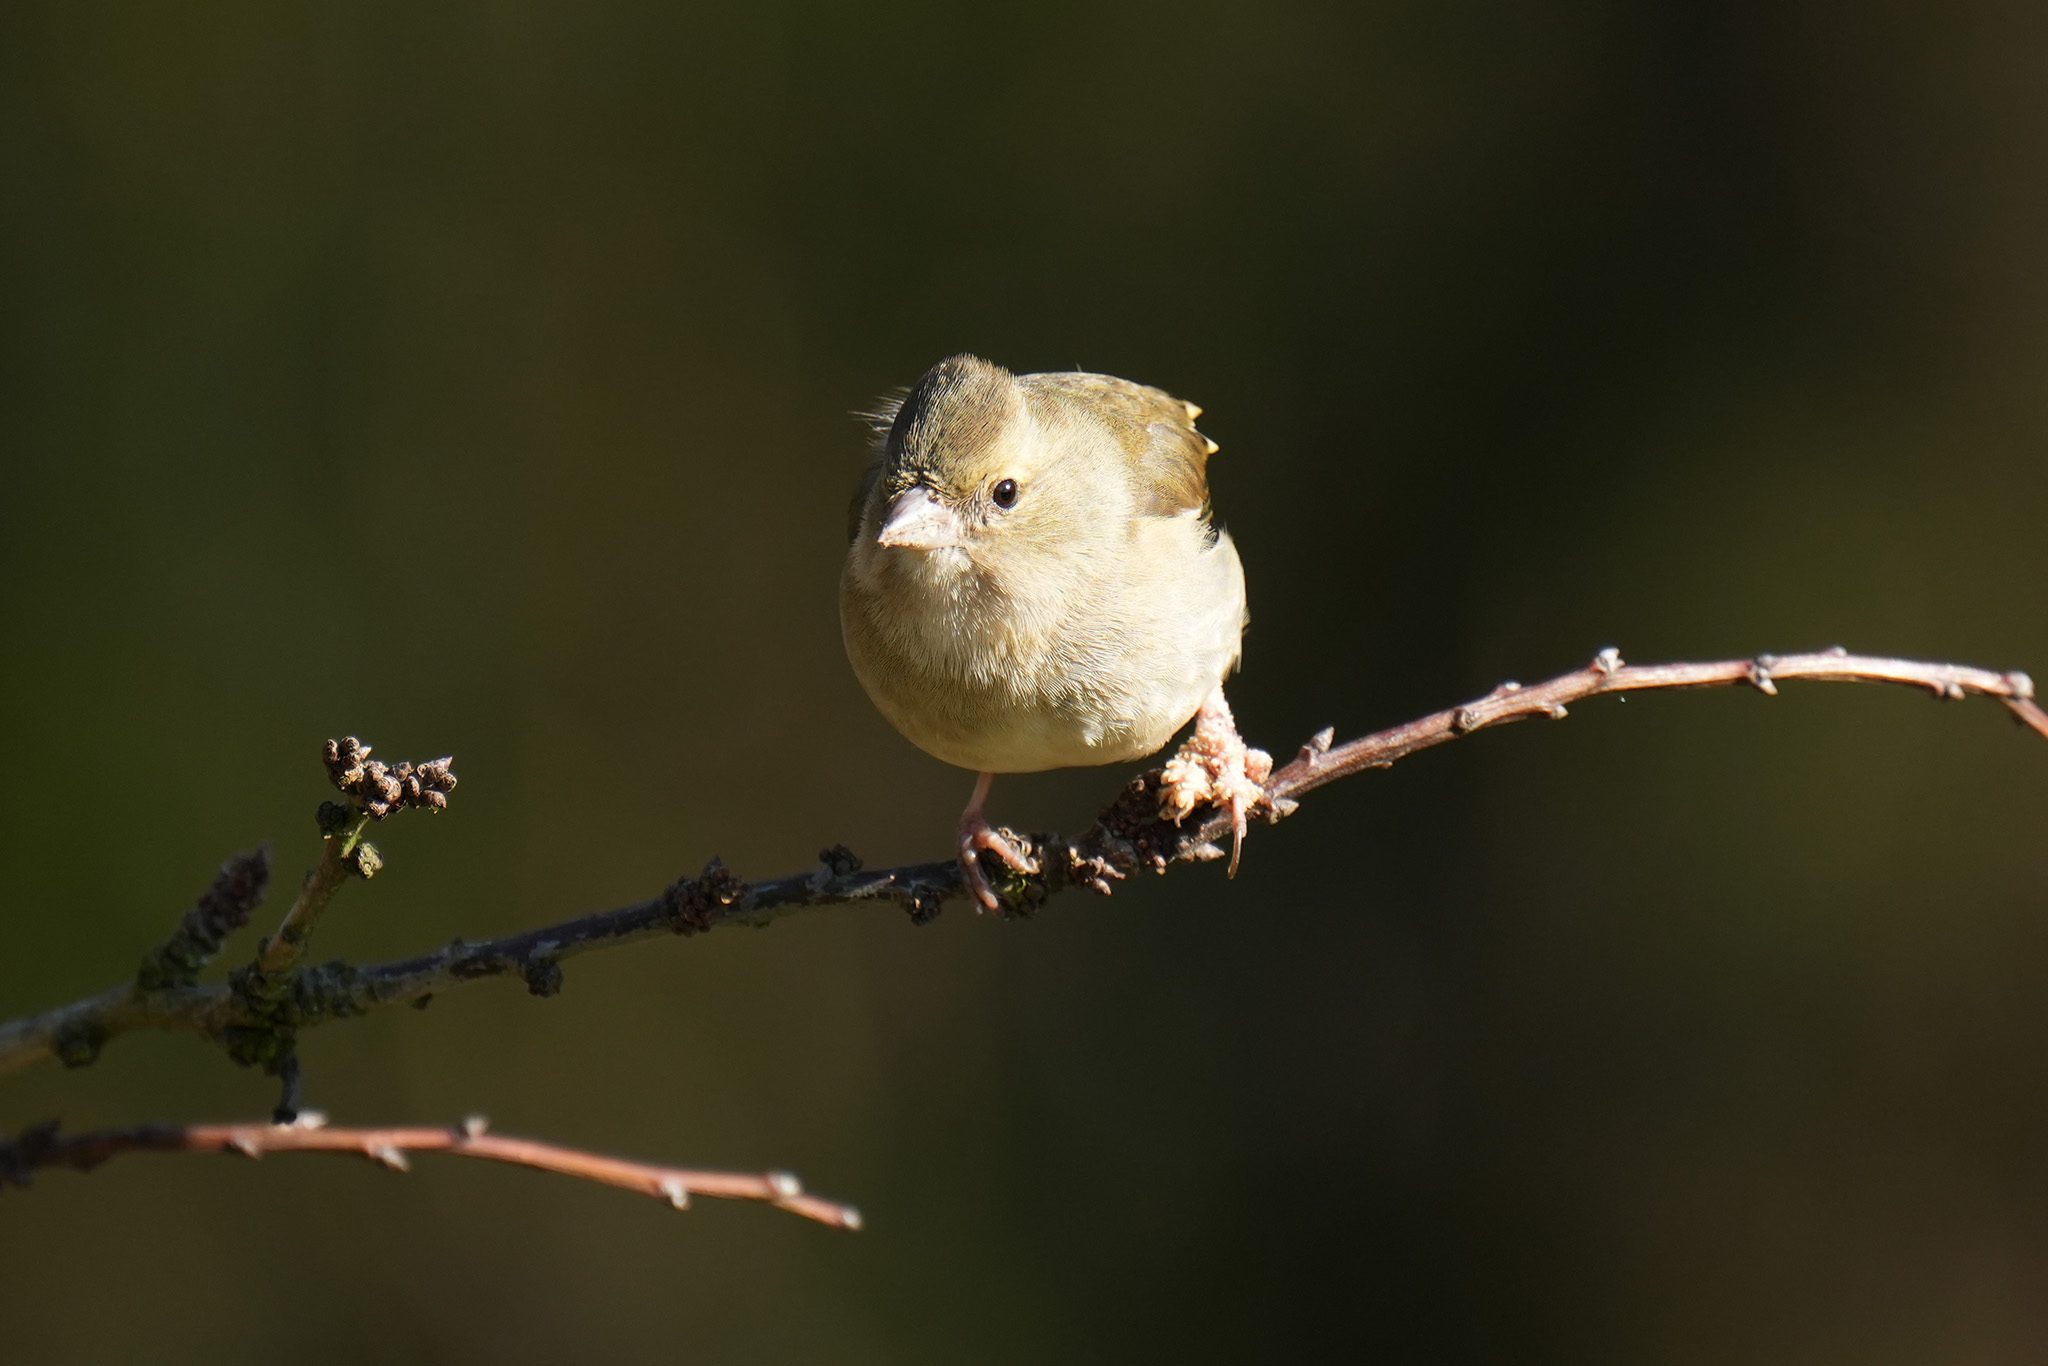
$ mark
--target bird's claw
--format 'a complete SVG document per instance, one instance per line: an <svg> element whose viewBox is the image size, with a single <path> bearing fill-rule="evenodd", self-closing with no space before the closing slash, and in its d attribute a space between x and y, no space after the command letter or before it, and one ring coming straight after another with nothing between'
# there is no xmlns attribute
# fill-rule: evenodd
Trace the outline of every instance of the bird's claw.
<svg viewBox="0 0 2048 1366"><path fill-rule="evenodd" d="M1159 807L1162 817L1178 824L1199 807L1210 804L1228 813L1234 833L1228 875L1235 877L1250 816L1271 807L1264 783L1272 774L1271 755L1245 745L1219 692L1197 715L1194 731L1162 769Z"/></svg>
<svg viewBox="0 0 2048 1366"><path fill-rule="evenodd" d="M1005 835L981 819L962 822L958 852L964 887L984 911L1000 914L1004 904L989 879L979 856L984 851L992 853L1008 868L1020 874L1029 875L1039 872L1039 865L1016 848Z"/></svg>

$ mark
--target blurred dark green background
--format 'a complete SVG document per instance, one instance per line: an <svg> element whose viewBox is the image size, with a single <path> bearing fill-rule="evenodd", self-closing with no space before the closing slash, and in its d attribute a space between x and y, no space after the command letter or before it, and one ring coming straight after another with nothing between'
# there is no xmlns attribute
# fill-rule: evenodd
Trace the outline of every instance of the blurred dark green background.
<svg viewBox="0 0 2048 1366"><path fill-rule="evenodd" d="M356 730L393 757L454 753L464 783L450 814L385 830L386 875L337 902L316 954L375 960L642 898L718 853L744 874L792 872L841 839L875 863L939 856L970 779L921 756L876 717L842 660L834 593L863 432L846 413L960 348L1024 369L1090 367L1158 383L1208 406L1217 502L1246 556L1256 620L1234 701L1250 735L1284 752L1326 722L1352 734L1580 663L1609 643L1642 662L1829 645L2048 671L2041 526L2048 504L2048 22L2039 6L948 5L886 0L856 5L12 6L0 20L0 710L1 1016L117 981L235 848L275 841L282 891L314 856L321 739ZM575 960L553 1001L496 982L307 1036L310 1102L351 1123L458 1119L656 1160L793 1170L870 1217L854 1237L747 1206L662 1207L537 1174L428 1158L406 1179L338 1160L134 1159L0 1198L5 1356L22 1362L541 1359L963 1363L1174 1360L2024 1362L2048 1354L2048 857L2042 838L2048 752L1984 702L1945 708L1903 691L1803 687L1596 703L1341 785L1251 844L1238 882L1203 868L1011 925L860 909ZM128 1037L91 1069L0 1082L0 1126L257 1117L275 1090L187 1037ZM1000 820L1078 826L1121 779L1091 771L1001 782Z"/></svg>

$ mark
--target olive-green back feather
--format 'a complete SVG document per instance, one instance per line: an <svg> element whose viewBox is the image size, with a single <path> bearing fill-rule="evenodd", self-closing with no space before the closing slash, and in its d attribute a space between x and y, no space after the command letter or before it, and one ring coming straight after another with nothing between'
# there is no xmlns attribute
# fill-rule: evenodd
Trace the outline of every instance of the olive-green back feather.
<svg viewBox="0 0 2048 1366"><path fill-rule="evenodd" d="M1151 515L1174 516L1190 512L1208 516L1207 461L1217 447L1194 428L1194 420L1201 410L1156 388L1101 374L1067 372L1024 375L1018 379L1029 400L1084 412L1104 424L1143 475L1136 483L1148 493L1141 511Z"/></svg>

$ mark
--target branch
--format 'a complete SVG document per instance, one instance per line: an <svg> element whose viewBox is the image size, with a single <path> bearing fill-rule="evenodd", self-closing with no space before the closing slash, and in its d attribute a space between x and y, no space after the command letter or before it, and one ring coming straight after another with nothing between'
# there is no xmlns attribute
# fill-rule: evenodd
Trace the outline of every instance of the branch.
<svg viewBox="0 0 2048 1366"><path fill-rule="evenodd" d="M457 785L450 756L416 766L406 761L393 766L371 758L373 748L350 736L326 742L322 759L334 786L352 799L346 803L324 803L318 812L324 838L322 860L306 877L299 894L276 933L259 948L255 970L268 983L281 978L297 964L322 911L351 874L368 880L382 868L382 856L364 837L369 825L409 806L435 812L447 809L447 794Z"/></svg>
<svg viewBox="0 0 2048 1366"><path fill-rule="evenodd" d="M655 1166L530 1140L489 1134L484 1120L474 1117L455 1129L420 1127L369 1129L327 1128L319 1115L309 1111L290 1124L150 1125L61 1136L54 1121L34 1126L10 1141L0 1141L0 1190L11 1184L27 1186L35 1169L68 1167L85 1173L116 1156L131 1153L233 1152L255 1160L275 1152L351 1153L399 1172L409 1171L408 1153L439 1152L517 1165L617 1187L660 1199L682 1210L694 1196L759 1201L833 1227L857 1231L863 1221L855 1208L805 1193L796 1177L781 1172L758 1175Z"/></svg>
<svg viewBox="0 0 2048 1366"><path fill-rule="evenodd" d="M1746 685L1767 696L1776 696L1778 683L1791 680L1901 685L1926 690L1938 700L1956 701L1974 695L1998 699L2021 722L2048 739L2048 714L2034 700L2034 684L2026 673L1994 671L1959 665L1856 655L1838 647L1826 651L1704 663L1626 665L1615 648L1604 650L1585 668L1529 687L1505 682L1484 698L1333 748L1312 744L1268 783L1275 801L1291 798L1361 770L1386 767L1408 755L1485 728L1536 717L1564 719L1569 704L1602 694Z"/></svg>
<svg viewBox="0 0 2048 1366"><path fill-rule="evenodd" d="M371 818L366 815L351 815L336 829L325 832L321 861L306 875L299 892L275 934L265 939L258 951L255 967L268 978L281 978L297 964L323 910L351 875L370 877L382 863L363 836Z"/></svg>
<svg viewBox="0 0 2048 1366"><path fill-rule="evenodd" d="M137 972L136 987L143 992L169 986L195 984L201 969L219 953L227 938L246 923L264 897L270 877L270 852L267 846L237 854L224 864L212 885L183 917L174 935L147 955Z"/></svg>
<svg viewBox="0 0 2048 1366"><path fill-rule="evenodd" d="M293 971L281 981L279 997L260 1014L235 986L120 989L0 1026L0 1075L53 1058L74 1066L91 1061L106 1038L146 1027L199 1032L235 1048L251 1029L270 1037L392 1003L424 1006L439 991L484 977L517 976L539 997L561 988L561 962L584 952L676 934L693 934L726 925L762 925L807 908L893 902L921 923L962 892L958 867L950 860L869 871L844 847L833 847L812 871L747 885L714 860L699 877L678 882L657 898L478 944L457 940L419 957L364 967L338 962ZM2025 674L1850 654L1837 651L1716 662L1629 666L1608 649L1586 667L1533 686L1505 683L1483 698L1332 748L1330 731L1318 734L1268 780L1266 816L1275 821L1295 811L1301 796L1326 784L1484 729L1535 717L1562 718L1571 702L1611 693L1743 685L1769 696L1790 680L1904 685L1949 701L1975 695L1998 699L2021 723L2048 739L2048 721ZM1211 809L1196 824L1174 825L1158 817L1158 768L1135 778L1089 829L1071 841L1055 835L1015 836L1016 844L1038 857L1043 872L1025 877L991 867L1013 913L1028 914L1060 890L1081 885L1103 894L1132 871L1163 872L1174 863L1215 858L1229 817Z"/></svg>

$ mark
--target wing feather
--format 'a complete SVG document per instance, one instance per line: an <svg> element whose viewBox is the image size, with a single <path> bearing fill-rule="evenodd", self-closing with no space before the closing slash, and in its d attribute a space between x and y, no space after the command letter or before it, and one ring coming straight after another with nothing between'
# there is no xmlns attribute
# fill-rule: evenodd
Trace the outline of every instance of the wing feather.
<svg viewBox="0 0 2048 1366"><path fill-rule="evenodd" d="M1142 477L1136 483L1147 492L1140 510L1150 515L1168 517L1194 513L1207 520L1209 509L1206 463L1218 446L1198 431L1193 423L1202 410L1161 390L1111 376L1079 372L1029 374L1018 378L1027 393L1072 410L1084 411L1105 425Z"/></svg>

